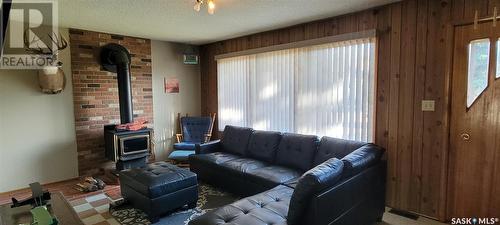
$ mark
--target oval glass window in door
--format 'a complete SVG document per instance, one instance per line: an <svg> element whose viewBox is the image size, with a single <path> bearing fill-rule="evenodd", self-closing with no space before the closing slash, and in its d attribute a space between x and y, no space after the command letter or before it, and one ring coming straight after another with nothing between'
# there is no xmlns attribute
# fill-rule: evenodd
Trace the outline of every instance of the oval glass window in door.
<svg viewBox="0 0 500 225"><path fill-rule="evenodd" d="M470 42L469 47L468 71L467 90L467 107L468 109L488 86L488 71L489 67L490 47L490 39L479 39Z"/></svg>

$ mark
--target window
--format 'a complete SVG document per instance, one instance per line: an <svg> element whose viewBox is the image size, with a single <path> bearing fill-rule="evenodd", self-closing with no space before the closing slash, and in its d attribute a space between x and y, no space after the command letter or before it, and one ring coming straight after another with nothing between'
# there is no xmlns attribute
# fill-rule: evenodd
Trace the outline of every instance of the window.
<svg viewBox="0 0 500 225"><path fill-rule="evenodd" d="M496 78L500 78L500 37L497 41L497 45L496 46L497 50L497 54L496 58L497 62L496 67Z"/></svg>
<svg viewBox="0 0 500 225"><path fill-rule="evenodd" d="M218 60L218 90L219 128L223 129L227 125L249 126L255 129L323 135L347 139L365 141L371 141L373 130L375 51L375 38L360 39L306 47L275 51Z"/></svg>
<svg viewBox="0 0 500 225"><path fill-rule="evenodd" d="M480 95L488 86L488 73L489 63L490 41L489 39L481 39L472 41L469 45L469 56L468 71L467 94L467 108L469 108Z"/></svg>

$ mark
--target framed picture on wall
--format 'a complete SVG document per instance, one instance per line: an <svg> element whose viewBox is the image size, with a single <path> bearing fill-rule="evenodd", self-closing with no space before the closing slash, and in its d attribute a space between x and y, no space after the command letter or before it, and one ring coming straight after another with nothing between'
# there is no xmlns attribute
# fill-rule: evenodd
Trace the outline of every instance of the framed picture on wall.
<svg viewBox="0 0 500 225"><path fill-rule="evenodd" d="M176 78L164 78L164 85L165 93L179 93L179 80Z"/></svg>

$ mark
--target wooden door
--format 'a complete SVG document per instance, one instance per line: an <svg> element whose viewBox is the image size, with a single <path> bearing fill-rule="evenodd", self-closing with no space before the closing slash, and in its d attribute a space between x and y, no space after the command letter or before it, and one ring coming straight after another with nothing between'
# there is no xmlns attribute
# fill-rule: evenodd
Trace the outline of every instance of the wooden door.
<svg viewBox="0 0 500 225"><path fill-rule="evenodd" d="M456 26L455 30L453 62L450 133L450 146L447 214L448 219L455 217L495 217L500 218L500 78L500 74L497 70L499 49L500 24L493 28L491 21L477 25L476 30L473 25Z"/></svg>

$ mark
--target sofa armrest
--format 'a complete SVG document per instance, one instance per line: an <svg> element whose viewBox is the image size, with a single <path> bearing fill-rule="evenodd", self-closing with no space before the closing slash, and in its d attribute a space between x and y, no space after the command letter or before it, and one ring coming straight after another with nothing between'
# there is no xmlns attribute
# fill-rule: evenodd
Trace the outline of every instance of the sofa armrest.
<svg viewBox="0 0 500 225"><path fill-rule="evenodd" d="M381 218L385 210L386 163L385 161L380 161L372 166L351 177L342 180L332 187L317 194L313 198L310 203L307 211L302 219L303 224L325 225L368 224L374 222Z"/></svg>
<svg viewBox="0 0 500 225"><path fill-rule="evenodd" d="M220 140L215 140L213 141L212 141L200 144L196 144L195 147L195 153L198 154L205 154L215 152L220 149Z"/></svg>
<svg viewBox="0 0 500 225"><path fill-rule="evenodd" d="M336 158L331 158L303 174L297 184L291 197L287 219L289 225L297 225L301 224L301 218L307 210L307 205L316 194L317 193L334 185L340 180L343 169L343 162Z"/></svg>
<svg viewBox="0 0 500 225"><path fill-rule="evenodd" d="M382 156L385 151L385 149L374 144L367 144L355 150L351 153L344 157L342 160L344 164L344 177L349 177L359 173L364 170L372 166L381 160Z"/></svg>

